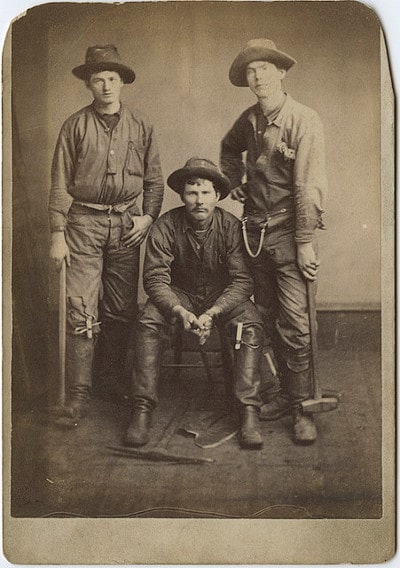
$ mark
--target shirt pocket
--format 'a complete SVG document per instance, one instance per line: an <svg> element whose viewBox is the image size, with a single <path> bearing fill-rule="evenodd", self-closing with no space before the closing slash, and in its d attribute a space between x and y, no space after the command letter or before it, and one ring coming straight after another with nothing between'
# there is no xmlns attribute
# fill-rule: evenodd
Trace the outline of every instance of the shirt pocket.
<svg viewBox="0 0 400 568"><path fill-rule="evenodd" d="M126 163L126 169L128 174L143 177L144 167L144 162L146 150L146 146L133 141L129 139L128 144Z"/></svg>

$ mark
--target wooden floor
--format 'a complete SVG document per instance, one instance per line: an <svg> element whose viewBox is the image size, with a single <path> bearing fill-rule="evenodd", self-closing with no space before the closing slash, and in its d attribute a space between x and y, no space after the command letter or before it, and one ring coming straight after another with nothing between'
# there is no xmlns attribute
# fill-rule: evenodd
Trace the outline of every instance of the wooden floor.
<svg viewBox="0 0 400 568"><path fill-rule="evenodd" d="M203 449L196 446L193 439L176 433L171 438L168 449L181 455L214 458L214 463L202 465L177 465L115 456L107 447L120 443L129 418L129 411L127 407L97 399L92 402L89 416L73 431L65 431L55 428L44 421L39 408L14 412L12 439L12 515L18 517L194 517L217 518L379 518L381 514L381 392L380 355L378 351L344 351L330 350L320 352L320 367L324 387L336 392L340 399L339 410L316 416L319 438L313 446L296 446L291 440L290 417L271 423L262 423L264 445L261 451L241 450L235 437L216 448ZM203 371L182 371L179 381L163 376L160 405L154 416L153 439L160 439L174 409L182 403L182 393L186 393L188 408L181 425L199 422L221 409L224 402L224 393L220 376L209 393Z"/></svg>

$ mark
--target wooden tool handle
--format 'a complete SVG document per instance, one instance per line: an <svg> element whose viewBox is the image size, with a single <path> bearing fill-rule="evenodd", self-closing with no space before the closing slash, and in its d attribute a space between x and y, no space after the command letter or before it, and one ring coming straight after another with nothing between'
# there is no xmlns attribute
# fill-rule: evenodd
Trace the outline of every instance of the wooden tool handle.
<svg viewBox="0 0 400 568"><path fill-rule="evenodd" d="M66 344L66 261L63 259L60 271L59 290L59 365L58 388L58 403L62 406L65 402L65 366Z"/></svg>
<svg viewBox="0 0 400 568"><path fill-rule="evenodd" d="M314 400L321 398L321 393L319 384L318 369L318 357L317 334L316 305L316 286L314 281L307 280L306 284L307 287L308 310L310 333L312 371L313 393Z"/></svg>

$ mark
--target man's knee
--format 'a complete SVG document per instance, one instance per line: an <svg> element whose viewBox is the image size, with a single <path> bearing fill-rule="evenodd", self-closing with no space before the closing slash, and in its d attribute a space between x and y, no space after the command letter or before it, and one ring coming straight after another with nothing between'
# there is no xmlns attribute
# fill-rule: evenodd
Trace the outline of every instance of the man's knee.
<svg viewBox="0 0 400 568"><path fill-rule="evenodd" d="M95 311L91 309L91 308L82 296L68 296L67 301L67 312L66 316L67 324L67 332L74 334L85 334L90 337L99 333L100 329L100 324L97 320L97 315Z"/></svg>
<svg viewBox="0 0 400 568"><path fill-rule="evenodd" d="M168 323L157 307L149 299L142 310L139 314L136 326L138 332L145 330L152 330L160 335Z"/></svg>
<svg viewBox="0 0 400 568"><path fill-rule="evenodd" d="M288 368L292 371L297 372L301 372L305 371L310 367L311 359L311 348L309 345L296 350L289 347L285 347L282 354Z"/></svg>

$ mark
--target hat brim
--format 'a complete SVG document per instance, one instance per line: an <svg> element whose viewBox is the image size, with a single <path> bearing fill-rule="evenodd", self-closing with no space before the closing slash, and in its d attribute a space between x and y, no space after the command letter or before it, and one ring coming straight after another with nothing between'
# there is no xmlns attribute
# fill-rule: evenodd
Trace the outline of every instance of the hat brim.
<svg viewBox="0 0 400 568"><path fill-rule="evenodd" d="M186 181L191 178L196 177L211 180L215 185L216 190L220 195L220 200L224 199L230 193L230 183L228 178L224 174L216 172L214 170L204 167L192 167L188 168L182 168L172 173L168 178L167 183L177 193L181 194L184 188Z"/></svg>
<svg viewBox="0 0 400 568"><path fill-rule="evenodd" d="M124 83L133 83L135 79L135 74L133 70L126 66L122 64L110 62L101 62L103 63L84 64L74 68L72 71L73 74L80 79L84 80L88 80L90 78L91 74L103 71L115 71L119 73Z"/></svg>
<svg viewBox="0 0 400 568"><path fill-rule="evenodd" d="M229 73L229 78L232 84L236 86L248 86L247 75L247 65L253 61L267 61L273 63L280 69L289 70L296 62L296 60L287 54L278 50L274 50L259 46L250 47L242 51L236 58L232 64Z"/></svg>

